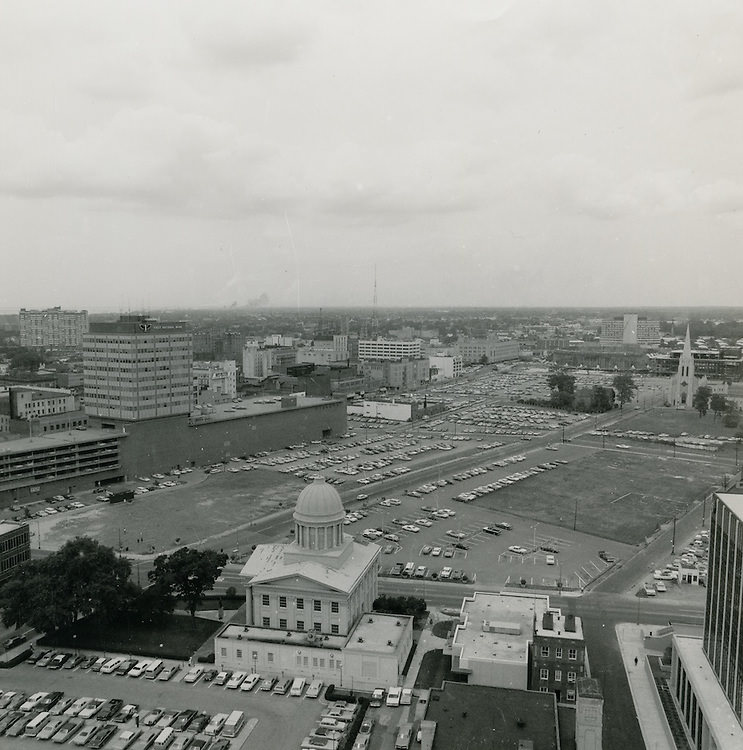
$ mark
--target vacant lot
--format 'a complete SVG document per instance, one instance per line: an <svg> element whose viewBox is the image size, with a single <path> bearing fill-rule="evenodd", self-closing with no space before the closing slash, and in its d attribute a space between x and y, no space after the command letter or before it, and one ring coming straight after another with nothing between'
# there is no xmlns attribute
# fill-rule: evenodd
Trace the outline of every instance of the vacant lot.
<svg viewBox="0 0 743 750"><path fill-rule="evenodd" d="M210 540L211 546L228 550L240 545L240 531L267 514L293 506L300 491L307 485L293 476L260 469L254 471L211 475L203 481L169 489L162 489L135 497L134 502L111 505L100 503L81 510L40 519L41 547L45 549L58 549L65 541L79 535L87 535L108 546L118 548L120 539L123 548L133 553L161 552L203 540ZM37 531L37 523L33 522L32 529Z"/></svg>
<svg viewBox="0 0 743 750"><path fill-rule="evenodd" d="M656 531L660 524L682 514L705 494L712 482L719 478L719 468L711 462L692 461L661 456L646 456L616 451L600 451L590 456L572 461L558 470L541 474L539 483L510 486L475 502L479 505L570 528L576 523L577 530L630 544L637 544Z"/></svg>

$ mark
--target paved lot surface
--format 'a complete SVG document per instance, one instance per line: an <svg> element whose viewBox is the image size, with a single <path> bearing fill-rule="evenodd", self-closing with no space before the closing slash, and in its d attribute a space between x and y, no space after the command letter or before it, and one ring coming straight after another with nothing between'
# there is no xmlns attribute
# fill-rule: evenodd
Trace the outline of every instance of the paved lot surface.
<svg viewBox="0 0 743 750"><path fill-rule="evenodd" d="M175 681L163 682L71 670L54 671L23 664L9 670L0 670L0 690L20 690L30 694L37 691L63 690L65 697L119 697L126 703L140 704L141 713L156 707L184 710L190 708L213 714L238 709L244 711L247 719L258 719L244 746L254 748L297 748L321 713L325 701L274 695L269 693L248 693L230 690L211 684L187 684L182 681L183 672ZM38 748L38 743L32 739L11 741L2 739L0 747ZM233 748L241 748L244 738L241 733L239 742L233 742Z"/></svg>

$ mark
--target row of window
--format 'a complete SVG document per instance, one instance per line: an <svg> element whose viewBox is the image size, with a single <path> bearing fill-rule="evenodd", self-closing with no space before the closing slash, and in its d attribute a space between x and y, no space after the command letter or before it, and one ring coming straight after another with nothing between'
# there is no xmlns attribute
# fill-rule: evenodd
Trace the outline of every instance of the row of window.
<svg viewBox="0 0 743 750"><path fill-rule="evenodd" d="M11 569L24 562L30 559L30 550L24 550L19 553L5 557L0 560L0 571L4 572Z"/></svg>
<svg viewBox="0 0 743 750"><path fill-rule="evenodd" d="M313 611L318 612L322 612L322 600L316 600L312 600ZM281 594L278 598L280 608L287 608L287 597ZM339 613L339 602L335 601L331 601L331 613L335 614ZM304 598L297 598L295 602L296 609L300 610L304 610ZM262 606L270 606L270 594L262 594Z"/></svg>
<svg viewBox="0 0 743 750"><path fill-rule="evenodd" d="M540 668L540 680L549 680L549 669L545 668ZM568 683L574 683L576 680L576 672L572 671L567 671L567 679ZM562 674L562 670L554 670L554 681L558 682L562 682L563 677Z"/></svg>
<svg viewBox="0 0 743 750"><path fill-rule="evenodd" d="M288 630L288 620L280 617L278 626L280 630ZM262 617L262 626L266 628L271 628L271 618L266 616ZM296 620L296 631L305 631L305 624L304 620ZM340 632L338 624L331 624L331 634L338 635ZM311 629L317 632L322 632L322 624L316 621Z"/></svg>
<svg viewBox="0 0 743 750"><path fill-rule="evenodd" d="M568 660L576 660L578 652L576 648L568 648ZM550 647L542 645L541 648L541 657L550 657ZM555 647L555 658L559 659L563 658L563 647Z"/></svg>
<svg viewBox="0 0 743 750"><path fill-rule="evenodd" d="M326 663L325 657L312 656L312 667L325 669ZM296 666L309 666L309 661L310 657L302 654L296 654ZM340 668L342 663L340 659L336 660L331 654L327 660L327 665L329 669ZM220 657L227 658L227 647L220 647ZM274 663L274 652L267 652L267 662ZM243 649L236 649L236 659L243 659ZM252 660L257 660L258 656L258 652L252 651L251 656Z"/></svg>
<svg viewBox="0 0 743 750"><path fill-rule="evenodd" d="M29 542L29 534L26 529L26 533L19 533L10 538L0 542L0 553L8 552L19 547L28 546Z"/></svg>
<svg viewBox="0 0 743 750"><path fill-rule="evenodd" d="M566 692L566 697L567 701L572 702L576 701L576 691L573 689L568 689ZM539 692L545 693L550 692L549 688L543 686L539 688Z"/></svg>

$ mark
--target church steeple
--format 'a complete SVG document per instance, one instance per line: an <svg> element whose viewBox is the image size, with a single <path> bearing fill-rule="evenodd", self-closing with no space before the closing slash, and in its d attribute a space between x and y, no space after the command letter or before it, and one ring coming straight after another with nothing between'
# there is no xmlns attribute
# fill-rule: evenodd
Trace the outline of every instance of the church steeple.
<svg viewBox="0 0 743 750"><path fill-rule="evenodd" d="M691 409L694 394L696 386L694 360L691 346L690 327L687 323L687 327L683 349L679 357L678 371L673 380L673 405L678 408Z"/></svg>

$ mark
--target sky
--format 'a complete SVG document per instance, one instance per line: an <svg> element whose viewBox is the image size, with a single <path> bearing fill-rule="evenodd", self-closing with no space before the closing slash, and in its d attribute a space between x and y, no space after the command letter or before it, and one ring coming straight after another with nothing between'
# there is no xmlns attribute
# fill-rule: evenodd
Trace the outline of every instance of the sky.
<svg viewBox="0 0 743 750"><path fill-rule="evenodd" d="M378 306L605 306L740 305L743 274L743 44L743 7L739 2L672 0L584 0L304 2L101 2L5 0L0 33L0 310L54 306L118 311L244 305L263 296L271 306L322 307L372 305L375 285Z"/></svg>

